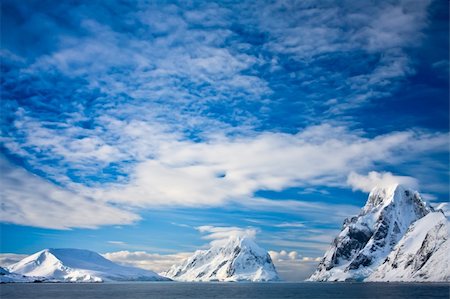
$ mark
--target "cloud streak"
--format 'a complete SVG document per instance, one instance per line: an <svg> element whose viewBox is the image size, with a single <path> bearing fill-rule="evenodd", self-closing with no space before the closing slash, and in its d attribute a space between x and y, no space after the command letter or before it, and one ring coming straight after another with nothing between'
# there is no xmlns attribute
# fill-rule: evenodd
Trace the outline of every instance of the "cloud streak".
<svg viewBox="0 0 450 299"><path fill-rule="evenodd" d="M258 231L258 230L254 228L226 227L219 227L204 225L205 226L200 226L196 228L200 233L205 234L202 238L207 240L211 240L210 244L214 246L215 245L220 245L225 244L231 238L242 238L244 237L254 239Z"/></svg>
<svg viewBox="0 0 450 299"><path fill-rule="evenodd" d="M152 253L148 253L143 251L136 251L132 252L128 251L117 251L103 254L104 257L114 262L118 263L122 265L136 267L154 271L160 273L167 271L172 265L181 263L185 259L192 255L191 252L171 254L164 255Z"/></svg>
<svg viewBox="0 0 450 299"><path fill-rule="evenodd" d="M0 215L3 222L15 224L57 229L68 229L73 227L92 228L96 228L101 225L124 224L129 224L141 219L138 215L125 210L85 198L62 188L37 176L30 174L25 170L13 166L2 157L0 160L0 167L2 175L0 177L0 185L2 186Z"/></svg>
<svg viewBox="0 0 450 299"><path fill-rule="evenodd" d="M110 184L107 189L96 189L93 197L100 197L116 202L139 206L170 205L193 206L218 206L234 200L251 198L257 190L282 190L289 187L304 186L346 186L347 175L352 171L370 169L377 163L398 163L405 160L414 159L424 152L443 151L447 141L445 135L432 135L425 133L399 132L383 135L370 139L348 131L343 127L334 128L325 124L320 126L313 126L294 135L266 133L254 136L233 139L221 138L204 143L194 143L189 141L169 142L160 145L160 150L155 151L155 159L147 160L138 164L131 174L128 182L124 184Z"/></svg>
<svg viewBox="0 0 450 299"><path fill-rule="evenodd" d="M106 165L116 163L125 175L121 178L112 176L111 181L98 182L91 186L73 181L61 168L48 165L37 165L62 187L57 187L41 178L28 174L23 170L15 170L9 165L9 175L18 177L24 186L30 186L30 191L25 197L31 200L15 204L11 194L18 192L8 175L4 178L8 191L5 195L9 204L7 222L58 227L95 227L102 224L120 224L134 222L139 218L132 213L118 210L109 205L114 204L129 208L170 207L207 207L222 206L232 203L256 208L285 205L300 210L313 210L312 206L306 206L299 201L279 202L253 198L257 190L272 190L279 191L291 187L306 187L316 186L345 187L348 175L353 171L364 171L371 168L376 164L389 162L395 164L415 159L423 153L444 152L447 140L445 135L411 131L390 133L367 139L363 134L349 131L344 127L333 127L328 124L309 127L297 134L263 133L240 137L211 136L208 142L198 143L187 140L177 140L175 135L167 134L143 123L139 125L113 122L109 126L123 127L113 129L109 132L126 130L128 134L109 144L94 136L86 136L80 139L74 139L69 136L59 135L29 120L23 125L29 133L28 146L44 150L43 155L52 154L60 157L62 163L78 166L78 172L93 173L107 159ZM54 201L60 202L62 197L73 198L73 206L78 200L88 206L104 207L105 219L92 224L79 217L70 221L63 216L59 218L49 217L48 223L55 220L55 224L40 224L39 214L30 207L34 205L48 211L52 209ZM55 190L55 199L48 200L44 194L30 192L38 180ZM368 182L358 185L356 181L362 179L351 174L348 180L353 187L366 191ZM386 175L376 180L370 180L371 185L379 183L390 177ZM150 131L152 135L150 142L142 142ZM6 146L13 149L16 145L7 141ZM124 156L127 161L136 160L133 164L123 162ZM105 148L110 154L101 155ZM118 217L105 216L110 212ZM62 207L72 204L68 200ZM31 198L37 198L32 205ZM52 213L57 213L58 205ZM28 162L33 163L33 157Z"/></svg>
<svg viewBox="0 0 450 299"><path fill-rule="evenodd" d="M418 190L418 182L415 178L407 176L396 176L389 172L385 172L381 173L373 171L370 171L367 176L361 175L354 172L351 172L348 177L347 182L352 188L354 190L359 190L365 192L369 192L375 187L380 187L384 188L394 184L402 184L406 186Z"/></svg>
<svg viewBox="0 0 450 299"><path fill-rule="evenodd" d="M24 258L28 256L29 255L24 254L8 253L0 253L0 266L3 267L7 267L18 262Z"/></svg>

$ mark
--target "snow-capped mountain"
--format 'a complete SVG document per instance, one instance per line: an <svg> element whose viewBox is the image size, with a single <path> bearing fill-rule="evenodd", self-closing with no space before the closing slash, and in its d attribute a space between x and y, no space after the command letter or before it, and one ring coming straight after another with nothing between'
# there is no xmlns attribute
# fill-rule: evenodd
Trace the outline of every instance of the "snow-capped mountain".
<svg viewBox="0 0 450 299"><path fill-rule="evenodd" d="M209 250L198 250L179 266L175 265L164 275L170 278L181 281L270 281L279 280L278 274L267 251L261 248L251 239L247 237L232 237L227 240L225 244L214 244Z"/></svg>
<svg viewBox="0 0 450 299"><path fill-rule="evenodd" d="M441 211L430 213L412 224L406 233L386 259L365 281L450 281L450 231L447 219Z"/></svg>
<svg viewBox="0 0 450 299"><path fill-rule="evenodd" d="M96 253L91 251L78 249L45 249L23 259L7 268L7 271L27 276L44 277L48 280L53 281L80 282L126 281L135 281L140 280L150 281L169 280L151 271L118 265Z"/></svg>
<svg viewBox="0 0 450 299"><path fill-rule="evenodd" d="M365 205L358 216L348 218L344 222L342 230L324 256L317 269L308 280L315 281L339 281L354 280L361 281L371 275L384 261L404 235L412 223L433 211L431 207L426 206L418 192L409 189L400 185L395 185L385 188L373 188Z"/></svg>

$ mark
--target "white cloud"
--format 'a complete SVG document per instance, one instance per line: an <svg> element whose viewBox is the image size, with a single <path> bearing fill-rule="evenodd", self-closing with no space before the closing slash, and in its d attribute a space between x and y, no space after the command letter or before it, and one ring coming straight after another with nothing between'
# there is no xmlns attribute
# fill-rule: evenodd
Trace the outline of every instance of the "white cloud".
<svg viewBox="0 0 450 299"><path fill-rule="evenodd" d="M278 272L283 279L289 281L302 281L310 276L313 272L321 259L320 257L305 257L301 255L296 251L290 251L283 250L279 251L268 251L275 265Z"/></svg>
<svg viewBox="0 0 450 299"><path fill-rule="evenodd" d="M109 241L106 243L117 245L126 245L126 243L122 241Z"/></svg>
<svg viewBox="0 0 450 299"><path fill-rule="evenodd" d="M200 143L159 139L161 143L153 145L153 159L147 159L137 164L126 183L106 184L101 188L89 190L89 195L96 198L103 198L113 202L143 207L150 206L219 206L231 201L246 202L257 190L282 190L289 187L327 186L336 187L345 187L348 174L353 171L363 171L371 168L377 163L399 163L406 160L416 159L420 153L446 150L447 139L446 135L433 135L425 133L406 131L381 135L371 139L363 137L362 134L348 131L345 127L333 127L327 124L312 126L296 134L267 133L231 138L218 135L208 141Z"/></svg>
<svg viewBox="0 0 450 299"><path fill-rule="evenodd" d="M292 228L290 227L296 228L300 228L305 227L305 223L303 222L285 222L277 224L273 225L276 227L283 228Z"/></svg>
<svg viewBox="0 0 450 299"><path fill-rule="evenodd" d="M160 5L156 8L147 7L144 11L131 12L133 19L143 21L141 30L147 31L148 36L165 33L155 38L148 38L115 31L106 24L101 24L93 20L84 20L80 26L87 32L83 38L62 38L58 49L48 55L42 55L26 72L57 70L66 76L88 78L90 87L99 89L110 96L125 94L134 99L157 100L163 97L168 105L176 101L179 106L200 106L206 101L230 101L229 96L247 95L247 99L255 100L270 92L268 85L261 77L243 73L258 62L257 57L223 46L227 38L232 38L234 33L226 28L191 29L182 16L177 14L173 6ZM203 85L195 94L191 93L187 85ZM131 73L127 68L134 68Z"/></svg>
<svg viewBox="0 0 450 299"><path fill-rule="evenodd" d="M180 253L163 255L159 254L152 253L148 253L144 251L137 251L133 252L127 251L120 251L116 252L107 253L103 254L104 257L114 262L127 266L131 266L145 269L154 271L160 273L168 270L172 265L181 263L185 259L192 255L192 252L184 252Z"/></svg>
<svg viewBox="0 0 450 299"><path fill-rule="evenodd" d="M348 177L347 182L352 188L354 190L358 190L366 192L370 192L374 187L388 187L394 184L401 184L409 187L414 189L418 189L418 180L412 177L406 176L396 176L389 172L382 172L370 171L367 176L358 174L354 172L351 172Z"/></svg>
<svg viewBox="0 0 450 299"><path fill-rule="evenodd" d="M0 166L1 172L0 181L0 185L2 189L1 196L1 205L0 216L2 222L48 228L57 229L66 229L74 227L91 228L95 228L102 225L121 224L129 224L141 219L137 215L125 210L97 201L87 198L66 190L38 176L32 174L21 168L14 166L0 156Z"/></svg>
<svg viewBox="0 0 450 299"><path fill-rule="evenodd" d="M29 255L24 254L6 253L0 253L0 266L3 267L7 267L13 264L18 262L24 258L28 256Z"/></svg>
<svg viewBox="0 0 450 299"><path fill-rule="evenodd" d="M269 253L273 261L279 262L289 260L297 260L299 257L299 255L297 251L292 251L288 252L284 250L280 250L282 251L269 251Z"/></svg>
<svg viewBox="0 0 450 299"><path fill-rule="evenodd" d="M232 203L249 208L258 209L276 208L314 214L323 214L323 205L296 201L275 201L253 197L257 190L282 190L289 187L305 187L316 186L345 187L348 174L354 171L362 171L372 168L375 164L388 162L393 164L414 160L421 154L445 150L447 143L447 135L408 131L391 133L371 138L364 137L362 132L352 132L345 128L328 124L309 127L295 134L264 133L233 137L227 137L220 134L212 135L207 141L197 143L177 138L178 134L167 134L163 127L154 127L147 123L115 121L109 117L104 119L110 121L112 137L126 129L127 133L108 145L116 155L108 156L109 162L120 163L124 156L137 162L124 164L122 171L130 175L125 179L119 179L113 183L104 182L89 186L73 183L61 169L48 165L34 164L33 157L29 162L58 182L60 187L24 170L12 170L1 178L5 187L5 207L8 211L2 220L18 224L57 228L78 227L95 227L106 224L122 224L134 222L139 218L126 210L121 210L109 204L117 204L125 208L169 207L178 206L203 207L220 206ZM83 152L87 145L72 142L72 135L65 136L57 131L43 134L39 125L28 131L35 131L34 140L35 147L44 149L43 144L52 144L47 151L60 155L65 162L78 161L73 165L98 170L98 163L102 163L95 148ZM389 179L389 175L379 176L373 175L362 181L360 176L353 174L349 177L353 187L367 190L374 180ZM90 214L99 207L105 207L101 213L86 219L82 210L86 209ZM45 193L45 189L56 190L49 196ZM351 210L341 206L338 211ZM66 208L74 211L67 216ZM25 200L15 201L18 195ZM86 164L82 161L93 161ZM56 142L51 139L56 136Z"/></svg>
<svg viewBox="0 0 450 299"><path fill-rule="evenodd" d="M67 179L67 165L80 172L94 172L101 168L108 166L110 163L119 161L128 158L115 146L111 145L106 141L100 137L100 129L89 130L76 125L77 122L85 120L83 116L74 114L74 118L64 122L55 122L47 123L39 120L28 115L25 109L19 108L15 114L14 128L20 132L21 137L19 140L5 134L1 138L2 143L9 151L26 159L29 164L50 176L56 181L60 181ZM41 162L38 156L44 156L55 163L61 162L55 167Z"/></svg>
<svg viewBox="0 0 450 299"><path fill-rule="evenodd" d="M447 143L446 135L434 135L418 132L397 132L378 136L372 139L363 137L361 133L350 132L345 128L328 125L312 126L296 134L266 133L237 137L212 136L208 142L198 143L178 139L177 135L166 134L162 127L153 127L146 123L125 123L106 117L110 124L111 133L128 132L110 146L117 155L108 156L110 162L120 162L123 156L140 161L134 166L125 164L130 175L127 180L90 187L74 184L58 170L49 174L61 184L61 188L23 170L15 175L24 186L29 186L29 194L22 193L23 198L38 198L40 200L13 202L11 193L19 187L8 178L19 170L2 177L5 185L5 196L9 196L5 203L10 203L8 216L3 217L5 221L27 225L49 225L49 221L55 222L51 227L91 227L103 224L120 224L132 222L139 218L131 213L111 207L107 203L114 203L129 207L174 206L220 206L231 202L256 209L277 207L284 210L288 207L298 211L322 211L321 207L297 201L286 201L280 202L254 198L253 193L259 190L281 190L288 187L305 186L344 186L348 174L355 170L364 170L373 167L374 163L387 161L394 163L413 159L424 152L443 150ZM93 161L92 167L96 168L102 156L93 147L93 152L85 152L86 144L72 142L71 136L45 130L29 121L23 123L29 133L34 132L33 143L37 148L45 149L44 144L53 144L47 149L67 161ZM370 185L392 178L389 174L379 175L372 173L365 179L352 173L348 179L354 189L369 190ZM86 220L74 213L68 217L63 215L64 206L75 206L74 211L80 210L84 207L105 206L104 217L96 217ZM56 205L43 193L35 192L33 185L48 185L50 189L59 191L52 194L59 203L63 197L72 199ZM39 210L45 211L43 215L60 211L60 216L38 218L33 215ZM115 213L119 217L108 217L109 213Z"/></svg>
<svg viewBox="0 0 450 299"><path fill-rule="evenodd" d="M208 240L212 240L209 244L219 246L226 243L228 239L232 238L243 237L247 237L253 239L255 238L258 229L252 228L228 227L203 226L195 227L200 233L207 234L201 238Z"/></svg>

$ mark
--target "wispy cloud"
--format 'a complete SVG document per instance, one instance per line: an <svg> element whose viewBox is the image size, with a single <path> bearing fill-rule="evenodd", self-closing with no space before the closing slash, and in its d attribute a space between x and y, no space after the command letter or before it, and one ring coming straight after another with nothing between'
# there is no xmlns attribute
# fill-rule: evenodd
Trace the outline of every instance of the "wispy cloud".
<svg viewBox="0 0 450 299"><path fill-rule="evenodd" d="M192 255L192 252L179 253L162 255L160 254L148 253L144 251L136 251L132 252L128 251L119 251L117 252L112 252L103 254L104 257L112 261L123 265L136 267L154 271L160 273L168 270L172 265L181 263L185 259Z"/></svg>
<svg viewBox="0 0 450 299"><path fill-rule="evenodd" d="M1 196L2 206L0 212L1 218L3 222L21 225L25 225L57 229L67 229L72 227L95 228L102 225L123 224L130 224L140 219L140 217L132 212L81 196L66 190L38 176L30 174L26 170L18 168L12 165L3 158L0 158L0 166L1 172L0 181L2 188Z"/></svg>
<svg viewBox="0 0 450 299"><path fill-rule="evenodd" d="M24 258L28 256L29 255L24 254L8 253L0 253L0 266L3 267L7 267L13 264L18 262Z"/></svg>
<svg viewBox="0 0 450 299"><path fill-rule="evenodd" d="M325 124L320 126L313 126L295 135L267 133L249 137L212 139L207 143L196 143L189 141L163 141L154 152L155 158L138 163L131 173L128 182L121 184L106 184L108 188L97 188L90 196L103 198L116 202L140 206L165 205L198 206L210 206L221 205L234 199L249 198L258 190L281 190L288 187L301 186L346 186L347 176L351 171L369 169L377 163L400 161L417 157L422 152L443 151L447 141L445 135L431 135L426 133L400 132L383 135L370 139L348 131L342 127L335 128Z"/></svg>
<svg viewBox="0 0 450 299"><path fill-rule="evenodd" d="M360 190L365 192L369 192L375 187L387 187L394 184L402 184L406 186L414 189L418 189L418 182L415 178L407 176L396 176L389 172L385 172L381 173L373 171L370 171L367 176L358 174L354 172L351 172L348 177L347 182L352 188L354 190Z"/></svg>
<svg viewBox="0 0 450 299"><path fill-rule="evenodd" d="M288 227L293 227L298 228L305 227L305 223L301 222L282 222L284 223L276 224L273 226L283 228Z"/></svg>
<svg viewBox="0 0 450 299"><path fill-rule="evenodd" d="M127 245L125 242L121 241L108 241L108 244L119 245Z"/></svg>
<svg viewBox="0 0 450 299"><path fill-rule="evenodd" d="M58 135L56 131L48 136L48 130L34 125L28 133L34 149L49 149L41 154L60 156L61 164L38 164L35 166L63 186L56 187L88 204L108 207L109 203L119 204L125 207L184 206L198 207L219 206L234 202L257 209L277 205L281 208L288 206L292 208L314 210L300 202L280 202L254 198L254 193L259 190L281 190L288 187L331 186L345 187L348 174L354 171L364 171L382 162L400 163L406 160L413 160L424 152L443 152L447 141L446 135L421 132L397 132L370 138L349 131L344 127L333 127L327 124L310 127L296 134L264 133L246 137L236 137L212 136L209 142L199 143L187 140L179 140L158 130L153 130L151 142L144 141L151 127L144 124L137 126L127 124L123 129L131 133L116 140L115 144L92 146L92 138L74 139L70 136ZM78 171L90 174L92 170L105 171L109 168L97 168L102 159L102 147L117 155L105 155L111 163L116 163L118 170L110 180L96 182L93 186L72 181L75 173L62 173L60 165L79 166ZM128 220L121 221L122 217L107 217L107 210L115 214L116 208L109 207L104 211L109 224L129 223L139 218L121 210L120 215L126 216ZM21 180L28 185L41 178L28 175L23 171ZM53 205L43 195L37 203L45 205L47 212ZM30 217L22 217L17 223L36 225L36 220L30 221ZM80 219L80 223L72 223L73 226L93 226ZM12 205L8 218L20 214L17 210L12 213ZM68 226L57 223L52 227L63 227ZM12 149L13 145L7 141L6 146ZM30 199L37 195L29 192ZM33 165L34 157L27 161ZM111 126L123 124L111 122ZM47 221L55 221L59 218L51 218ZM130 157L122 161L124 155ZM34 179L26 180L27 175ZM120 172L125 175L120 179ZM26 126L34 123L30 121Z"/></svg>
<svg viewBox="0 0 450 299"><path fill-rule="evenodd" d="M196 228L200 233L205 234L202 238L207 240L211 240L211 245L216 245L225 244L230 238L245 237L253 239L255 238L258 231L256 228L248 227L249 228L233 227L218 227L206 225L204 226L200 226Z"/></svg>
<svg viewBox="0 0 450 299"><path fill-rule="evenodd" d="M298 61L302 68L295 70L288 68L288 64L278 63L279 68L290 71L291 78L298 78L300 82L308 86L308 91L312 91L314 95L309 97L306 92L304 97L313 98L318 95L331 114L339 114L349 109L354 109L366 103L390 95L404 78L414 73L414 60L408 55L407 50L419 45L423 37L422 30L427 27L428 7L431 1L422 1L411 10L411 1L399 1L395 3L379 3L363 4L352 1L343 1L339 6L324 2L318 3L276 1L256 9L255 4L243 4L251 14L257 12L258 25L269 34L264 47L276 55L274 61L283 61L283 57L287 56ZM344 69L329 67L334 64L340 65L345 61ZM337 80L339 85L334 85Z"/></svg>

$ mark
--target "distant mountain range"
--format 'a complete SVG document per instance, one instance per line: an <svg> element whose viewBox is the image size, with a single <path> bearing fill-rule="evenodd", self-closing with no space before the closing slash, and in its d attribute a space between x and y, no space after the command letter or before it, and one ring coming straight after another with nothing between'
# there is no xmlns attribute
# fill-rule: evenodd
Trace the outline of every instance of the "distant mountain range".
<svg viewBox="0 0 450 299"><path fill-rule="evenodd" d="M341 231L330 246L316 270L308 280L315 281L450 281L450 275L450 234L449 222L440 210L436 210L425 204L418 192L399 185L395 185L387 188L376 188L372 190L366 203L358 215L345 220ZM92 251L77 249L46 249L29 256L6 268L0 267L0 282L96 282L119 281L229 281L275 281L280 280L276 269L268 252L257 245L252 238L230 236L228 240L215 241L208 250L199 250L179 265L172 266L168 271L160 275L152 271L119 265Z"/></svg>
<svg viewBox="0 0 450 299"><path fill-rule="evenodd" d="M362 209L359 215L345 220L341 231L325 254L317 269L308 280L313 281L450 281L449 224L442 211L436 211L425 204L418 192L399 185L394 185L387 188L376 188L372 190L366 204Z"/></svg>
<svg viewBox="0 0 450 299"><path fill-rule="evenodd" d="M169 278L159 275L154 272L138 268L127 267L116 264L97 253L88 250L74 249L46 249L25 258L7 268L0 268L0 282L96 282L119 281L168 281L172 279L183 281L266 281L279 280L277 272L268 253L250 239L233 237L228 240L223 246L214 246L210 249L205 251L198 251L181 265L172 267L165 275Z"/></svg>

